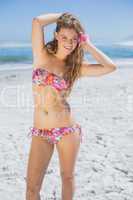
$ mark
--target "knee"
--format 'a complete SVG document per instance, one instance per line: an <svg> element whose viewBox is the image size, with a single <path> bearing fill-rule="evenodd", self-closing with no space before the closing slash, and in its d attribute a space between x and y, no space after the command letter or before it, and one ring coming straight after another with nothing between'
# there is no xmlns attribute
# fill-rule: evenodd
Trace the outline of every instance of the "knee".
<svg viewBox="0 0 133 200"><path fill-rule="evenodd" d="M63 182L72 182L74 179L74 173L62 172L61 173L61 177Z"/></svg>
<svg viewBox="0 0 133 200"><path fill-rule="evenodd" d="M26 188L26 192L27 200L29 200L29 198L34 196L38 194L39 194L40 190L40 186L38 184L28 183L27 182Z"/></svg>

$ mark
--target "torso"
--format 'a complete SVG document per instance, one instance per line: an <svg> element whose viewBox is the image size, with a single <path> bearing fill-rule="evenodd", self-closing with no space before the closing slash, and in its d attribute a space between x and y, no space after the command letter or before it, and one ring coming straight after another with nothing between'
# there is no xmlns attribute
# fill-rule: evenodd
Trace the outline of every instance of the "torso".
<svg viewBox="0 0 133 200"><path fill-rule="evenodd" d="M33 122L35 127L43 129L44 128L62 127L65 126L72 126L75 122L75 120L72 114L70 106L68 102L67 101L68 94L68 90L64 89L65 90L57 91L56 89L56 97L57 103L53 105L51 105L51 109L47 110L46 110L40 106L40 99L36 96L38 95L33 95L34 100L34 106L35 104L34 111L34 120ZM65 66L63 62L62 63L57 60L54 56L50 55L44 56L44 57L39 64L34 65L34 66L33 70L37 70L35 69L39 68L46 70L45 69L50 72L54 73L55 75L59 75L59 77L63 77L63 74L65 70ZM43 90L45 93L45 91L47 88L47 86L41 86L41 87L35 84L32 84L33 92L33 94L39 93L39 92Z"/></svg>

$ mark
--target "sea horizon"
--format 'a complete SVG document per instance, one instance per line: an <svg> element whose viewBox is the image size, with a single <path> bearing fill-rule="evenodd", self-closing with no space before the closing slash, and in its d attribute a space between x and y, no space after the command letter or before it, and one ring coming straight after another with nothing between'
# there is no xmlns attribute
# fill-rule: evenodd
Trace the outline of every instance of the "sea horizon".
<svg viewBox="0 0 133 200"><path fill-rule="evenodd" d="M4 42L0 42L0 71L12 69L27 69L31 68L33 63L32 62L33 58L32 57L32 50L31 43L29 42L7 42L2 41ZM107 55L115 62L115 60L118 64L122 65L126 64L127 65L133 65L133 47L120 43L108 43L94 42L94 45L102 51ZM91 55L87 52L87 54L85 51L85 58L89 60L90 62L95 63L95 61Z"/></svg>

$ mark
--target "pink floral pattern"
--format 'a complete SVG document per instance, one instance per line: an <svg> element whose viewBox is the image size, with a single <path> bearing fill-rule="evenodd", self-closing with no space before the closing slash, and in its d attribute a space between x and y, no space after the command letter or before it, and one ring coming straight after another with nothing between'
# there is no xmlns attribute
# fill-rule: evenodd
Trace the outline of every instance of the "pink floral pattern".
<svg viewBox="0 0 133 200"><path fill-rule="evenodd" d="M32 135L38 136L42 136L46 139L47 139L49 143L54 144L55 144L61 139L63 135L66 135L71 133L75 133L76 130L78 130L80 134L81 141L82 143L82 135L81 126L77 123L70 127L63 127L47 129L40 129L35 127L31 127L28 136L34 136ZM69 83L65 81L66 80L62 78L55 74L50 72L43 68L35 68L37 69L33 69L32 78L32 82L35 84L46 86L44 85L50 85L57 89L59 91L66 89L68 89L69 85Z"/></svg>
<svg viewBox="0 0 133 200"><path fill-rule="evenodd" d="M63 135L66 135L71 133L75 133L77 129L79 131L80 135L80 140L82 143L82 135L81 126L77 123L75 124L71 127L61 127L57 128L45 129L39 129L35 127L31 127L30 130L29 134L28 132L28 137L30 137L34 135L35 136L41 136L45 138L50 144L55 144L61 139Z"/></svg>
<svg viewBox="0 0 133 200"><path fill-rule="evenodd" d="M67 82L62 78L51 72L50 72L43 68L35 68L37 69L33 69L32 78L32 82L35 84L41 84L45 86L46 85L51 85L59 91L68 89L69 85L69 83Z"/></svg>
<svg viewBox="0 0 133 200"><path fill-rule="evenodd" d="M87 34L83 34L85 33L80 32L78 41L79 43L84 42L86 42L88 40L89 41L90 40L90 36Z"/></svg>

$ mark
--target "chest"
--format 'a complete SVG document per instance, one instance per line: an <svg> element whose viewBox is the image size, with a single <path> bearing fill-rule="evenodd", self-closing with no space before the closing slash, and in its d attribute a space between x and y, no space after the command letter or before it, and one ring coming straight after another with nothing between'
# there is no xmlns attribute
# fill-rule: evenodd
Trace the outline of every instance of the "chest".
<svg viewBox="0 0 133 200"><path fill-rule="evenodd" d="M44 68L36 68L35 70L34 68L32 75L33 88L34 92L36 89L38 92L46 89L47 87L45 86L49 86L54 89L55 92L59 99L61 98L65 99L64 98L68 97L69 93L69 86L70 86L68 81L67 81L63 78L55 74L50 72Z"/></svg>

